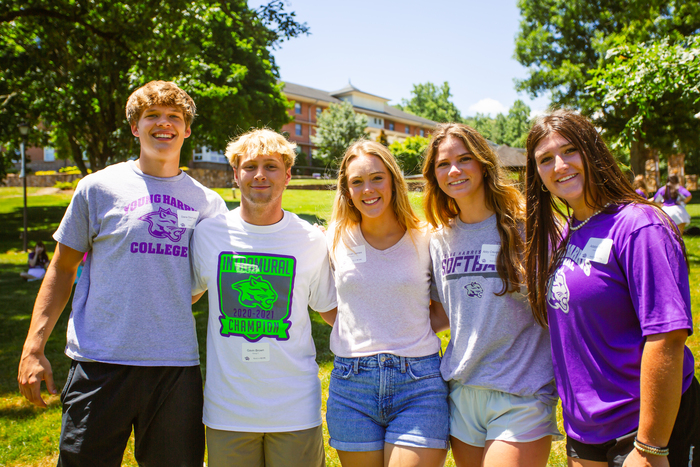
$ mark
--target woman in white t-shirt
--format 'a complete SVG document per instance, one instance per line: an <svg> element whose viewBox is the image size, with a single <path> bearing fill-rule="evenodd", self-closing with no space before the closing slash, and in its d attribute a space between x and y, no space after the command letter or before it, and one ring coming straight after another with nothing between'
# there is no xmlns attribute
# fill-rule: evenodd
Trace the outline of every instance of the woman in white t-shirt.
<svg viewBox="0 0 700 467"><path fill-rule="evenodd" d="M396 161L387 148L377 142L359 141L348 148L340 165L337 193L327 239L338 296L337 316L326 313L322 315L333 327L329 346L336 356L331 378L326 416L330 435L330 445L336 449L343 466L377 467L390 466L443 466L448 446L448 420L447 387L440 375L440 341L431 328L430 312L431 265L428 234L411 208L406 184Z"/></svg>
<svg viewBox="0 0 700 467"><path fill-rule="evenodd" d="M555 418L556 398L549 337L546 330L535 324L523 285L525 273L522 261L524 246L525 199L504 171L498 158L484 137L466 125L450 123L436 127L427 149L423 169L426 185L424 198L426 218L435 229L430 247L434 271L433 309L445 308L452 337L442 360L442 375L449 383L450 431L453 454L458 467L486 467L500 465L531 467L546 466L553 436L559 437ZM435 320L434 328L440 331L441 327Z"/></svg>

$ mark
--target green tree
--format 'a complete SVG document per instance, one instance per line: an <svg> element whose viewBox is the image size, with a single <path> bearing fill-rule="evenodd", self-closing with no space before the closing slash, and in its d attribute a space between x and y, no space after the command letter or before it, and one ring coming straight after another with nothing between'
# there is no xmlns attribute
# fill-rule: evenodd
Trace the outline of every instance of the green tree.
<svg viewBox="0 0 700 467"><path fill-rule="evenodd" d="M700 108L700 36L695 36L672 45L667 39L643 44L617 47L608 51L605 68L594 70L588 83L590 92L602 102L604 113L599 120L620 136L621 143L628 145L642 138L651 146L665 153L682 152L700 148L700 120L694 117Z"/></svg>
<svg viewBox="0 0 700 467"><path fill-rule="evenodd" d="M14 143L18 140L13 131L19 117L60 134L56 139L64 142L74 161L86 173L81 154L86 153L93 169L139 154L124 115L125 100L135 88L153 79L174 80L193 97L198 107L198 116L193 126L193 135L182 150L186 158L193 144L222 148L231 136L250 127L263 125L278 128L289 120L286 110L289 104L282 94L278 71L270 49L283 40L308 32L306 25L297 23L293 13L283 12L283 1L273 1L253 11L244 0L212 1L157 0L132 2L95 0L87 2L68 0L0 0L0 141ZM48 135L34 134L35 142L48 140Z"/></svg>
<svg viewBox="0 0 700 467"><path fill-rule="evenodd" d="M462 120L459 110L451 100L452 96L448 82L444 82L441 88L430 82L424 84L414 84L410 99L402 99L402 104L395 106L398 108L409 113L438 122L461 122Z"/></svg>
<svg viewBox="0 0 700 467"><path fill-rule="evenodd" d="M660 40L665 37L673 43L700 32L700 3L683 0L518 0L522 19L516 41L515 58L523 65L529 68L529 77L516 81L517 90L526 90L533 98L549 92L555 106L566 106L580 109L583 114L591 116L598 114L602 106L599 95L587 92L587 84L594 70L605 68L606 51L623 45ZM645 142L640 132L630 146L630 160L634 172L639 173L643 170L645 155ZM620 126L612 119L604 119L597 123L614 139Z"/></svg>
<svg viewBox="0 0 700 467"><path fill-rule="evenodd" d="M476 130L487 139L499 145L505 144L511 147L516 147L523 148L529 131L531 126L531 122L529 117L531 110L522 100L516 100L509 110L508 114L504 115L500 113L493 119L487 115L477 113L475 117L469 117L465 118L465 123Z"/></svg>
<svg viewBox="0 0 700 467"><path fill-rule="evenodd" d="M389 147L390 152L394 155L405 174L415 174L421 171L423 160L423 154L429 143L429 139L418 135L414 136L408 137L402 142L398 141L393 142Z"/></svg>
<svg viewBox="0 0 700 467"><path fill-rule="evenodd" d="M328 108L322 112L317 121L316 135L311 137L312 142L317 146L318 156L327 166L334 167L338 166L347 147L356 140L367 136L365 131L368 121L366 115L355 113L352 105L348 102L343 102L339 104L330 104Z"/></svg>
<svg viewBox="0 0 700 467"><path fill-rule="evenodd" d="M519 0L518 5L522 18L516 40L515 58L523 65L529 68L529 77L516 81L517 88L528 92L534 97L550 92L553 103L559 106L572 106L586 111L597 108L597 104L590 101L585 89L589 71L601 67L608 49L627 43L637 43L668 36L673 41L698 32L700 28L700 3L683 0Z"/></svg>

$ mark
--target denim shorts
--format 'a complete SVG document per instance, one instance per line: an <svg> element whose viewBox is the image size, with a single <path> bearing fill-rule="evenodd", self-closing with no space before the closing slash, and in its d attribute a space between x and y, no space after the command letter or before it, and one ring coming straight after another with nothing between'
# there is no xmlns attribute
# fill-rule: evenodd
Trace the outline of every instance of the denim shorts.
<svg viewBox="0 0 700 467"><path fill-rule="evenodd" d="M357 452L384 450L384 443L422 448L448 449L449 435L448 385L443 380L439 371L440 359L438 354L422 357L401 357L390 354L380 354L366 357L350 358L336 357L331 375L326 417L330 436L330 445L337 450Z"/></svg>

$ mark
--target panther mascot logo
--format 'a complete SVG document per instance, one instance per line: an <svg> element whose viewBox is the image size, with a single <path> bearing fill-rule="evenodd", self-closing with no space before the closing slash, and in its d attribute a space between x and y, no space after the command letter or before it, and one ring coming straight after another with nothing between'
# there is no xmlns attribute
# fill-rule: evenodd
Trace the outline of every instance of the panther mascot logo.
<svg viewBox="0 0 700 467"><path fill-rule="evenodd" d="M149 231L150 235L156 238L167 238L174 242L179 242L186 230L187 229L178 227L177 223L178 219L176 214L168 208L168 209L159 208L158 211L154 211L144 215L139 218L141 220L149 223Z"/></svg>
<svg viewBox="0 0 700 467"><path fill-rule="evenodd" d="M561 309L563 312L568 314L569 310L569 302L570 294L562 268L559 268L551 280L548 288L547 299L548 305L555 309Z"/></svg>
<svg viewBox="0 0 700 467"><path fill-rule="evenodd" d="M467 290L467 295L471 297L475 297L482 298L483 294L483 288L478 282L474 281L463 287Z"/></svg>
<svg viewBox="0 0 700 467"><path fill-rule="evenodd" d="M270 283L259 276L252 276L245 280L237 282L231 285L232 289L238 291L239 295L238 299L240 304L246 307L258 307L267 311L271 310L278 297L278 295Z"/></svg>

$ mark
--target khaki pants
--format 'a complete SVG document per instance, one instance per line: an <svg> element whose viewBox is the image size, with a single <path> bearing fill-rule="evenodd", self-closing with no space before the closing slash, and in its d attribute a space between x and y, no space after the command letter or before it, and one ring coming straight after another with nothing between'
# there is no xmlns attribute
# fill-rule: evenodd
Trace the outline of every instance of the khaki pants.
<svg viewBox="0 0 700 467"><path fill-rule="evenodd" d="M325 454L323 445L322 426L309 429L290 432L263 433L236 432L219 430L207 427L206 431L208 454L208 467L215 467L325 467Z"/></svg>

